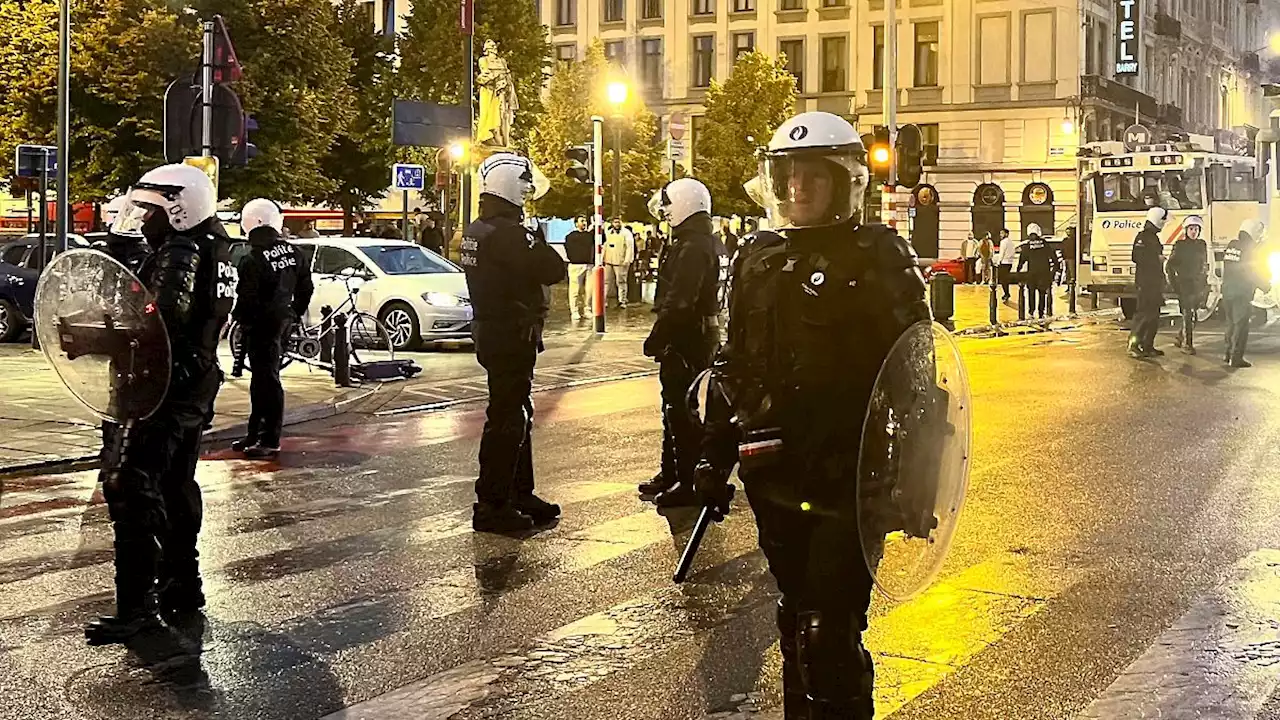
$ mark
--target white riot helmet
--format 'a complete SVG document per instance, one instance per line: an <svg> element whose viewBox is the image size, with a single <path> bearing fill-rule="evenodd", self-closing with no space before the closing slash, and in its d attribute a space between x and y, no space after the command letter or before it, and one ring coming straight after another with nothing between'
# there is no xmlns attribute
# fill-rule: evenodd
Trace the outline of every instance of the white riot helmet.
<svg viewBox="0 0 1280 720"><path fill-rule="evenodd" d="M1254 219L1249 219L1242 222L1239 232L1242 235L1248 235L1254 242L1261 242L1263 238L1264 226L1261 221Z"/></svg>
<svg viewBox="0 0 1280 720"><path fill-rule="evenodd" d="M480 166L481 193L499 197L517 206L523 206L526 201L535 200L545 194L549 188L549 181L532 163L528 158L512 153L502 153L491 155Z"/></svg>
<svg viewBox="0 0 1280 720"><path fill-rule="evenodd" d="M778 229L788 229L829 226L846 222L859 216L869 180L865 147L853 126L841 117L827 112L806 112L789 119L778 128L765 150L760 165L761 189L766 210Z"/></svg>
<svg viewBox="0 0 1280 720"><path fill-rule="evenodd" d="M187 231L214 216L216 212L216 191L210 178L205 172L193 166L182 164L171 164L158 167L146 173L132 188L128 196L129 204L142 211L156 210L165 214L171 227L178 232Z"/></svg>
<svg viewBox="0 0 1280 720"><path fill-rule="evenodd" d="M1193 239L1197 239L1201 237L1203 233L1203 221L1201 217L1197 215L1192 215L1187 217L1183 224L1184 232L1189 238L1190 234L1190 230L1193 226L1199 230Z"/></svg>
<svg viewBox="0 0 1280 720"><path fill-rule="evenodd" d="M143 213L136 211L130 213L129 195L124 195L113 199L106 204L105 209L107 216L111 218L109 232L115 236L141 238L142 232Z"/></svg>
<svg viewBox="0 0 1280 720"><path fill-rule="evenodd" d="M1162 230L1167 222L1169 214L1167 209L1159 206L1148 208L1145 218L1147 222L1155 226L1157 230Z"/></svg>
<svg viewBox="0 0 1280 720"><path fill-rule="evenodd" d="M283 233L284 219L281 207L272 200L264 198L256 198L245 204L241 211L241 227L246 235L255 229L266 226L272 228L278 233Z"/></svg>
<svg viewBox="0 0 1280 720"><path fill-rule="evenodd" d="M673 228L680 225L697 213L711 213L712 199L709 191L703 183L693 178L682 178L673 181L657 192L651 200L649 210L654 216L669 223Z"/></svg>
<svg viewBox="0 0 1280 720"><path fill-rule="evenodd" d="M1032 223L1027 226L1026 231L1027 236L1042 237L1042 230L1040 226L1036 223Z"/></svg>

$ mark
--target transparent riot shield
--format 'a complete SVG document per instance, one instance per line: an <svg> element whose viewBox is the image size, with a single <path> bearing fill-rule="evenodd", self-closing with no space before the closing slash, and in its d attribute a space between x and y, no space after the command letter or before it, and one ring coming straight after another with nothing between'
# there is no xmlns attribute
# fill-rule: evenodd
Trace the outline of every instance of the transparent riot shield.
<svg viewBox="0 0 1280 720"><path fill-rule="evenodd" d="M123 424L145 419L155 412L164 400L170 377L170 348L168 336L151 294L128 269L103 252L82 249L61 253L47 266L37 286L34 325L43 353L69 391L92 412L106 420Z"/></svg>
<svg viewBox="0 0 1280 720"><path fill-rule="evenodd" d="M971 443L970 398L966 372L956 344L947 331L936 323L920 322L903 334L885 359L868 404L859 459L857 494L858 530L864 558L878 588L889 598L902 602L928 587L940 570L957 525L967 486Z"/></svg>

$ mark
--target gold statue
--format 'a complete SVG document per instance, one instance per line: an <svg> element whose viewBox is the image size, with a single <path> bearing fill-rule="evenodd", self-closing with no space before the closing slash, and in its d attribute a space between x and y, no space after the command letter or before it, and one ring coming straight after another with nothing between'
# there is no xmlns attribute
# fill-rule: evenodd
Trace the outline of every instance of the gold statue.
<svg viewBox="0 0 1280 720"><path fill-rule="evenodd" d="M480 107L476 130L476 144L499 147L509 147L512 140L511 130L514 115L519 106L512 74L505 59L498 55L498 47L495 41L489 39L484 46L484 53L479 62L479 73L476 80L480 88Z"/></svg>

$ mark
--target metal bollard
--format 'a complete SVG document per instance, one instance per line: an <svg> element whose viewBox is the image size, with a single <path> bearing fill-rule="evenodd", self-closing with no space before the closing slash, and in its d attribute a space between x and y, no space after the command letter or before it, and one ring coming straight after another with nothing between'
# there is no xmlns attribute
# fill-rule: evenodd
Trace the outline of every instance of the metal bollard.
<svg viewBox="0 0 1280 720"><path fill-rule="evenodd" d="M347 318L345 313L337 313L333 317L335 341L334 348L334 373L336 385L340 387L351 387L349 338L347 332Z"/></svg>
<svg viewBox="0 0 1280 720"><path fill-rule="evenodd" d="M1020 278L1019 282L1018 305L1018 321L1026 321L1026 312L1027 286Z"/></svg>
<svg viewBox="0 0 1280 720"><path fill-rule="evenodd" d="M321 307L321 334L320 361L324 363L333 363L333 356L334 338L331 332L333 311L331 306L326 305Z"/></svg>
<svg viewBox="0 0 1280 720"><path fill-rule="evenodd" d="M994 281L989 284L990 291L989 296L989 323L994 326L999 324L998 317L998 307L997 286Z"/></svg>

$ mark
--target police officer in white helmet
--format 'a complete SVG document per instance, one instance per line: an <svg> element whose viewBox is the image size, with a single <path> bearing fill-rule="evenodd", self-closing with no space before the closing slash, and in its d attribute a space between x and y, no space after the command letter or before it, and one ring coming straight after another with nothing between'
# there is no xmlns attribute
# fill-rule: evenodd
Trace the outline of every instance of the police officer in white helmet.
<svg viewBox="0 0 1280 720"><path fill-rule="evenodd" d="M1224 361L1235 368L1247 368L1253 365L1243 357L1248 345L1249 325L1253 310L1252 301L1256 290L1261 289L1265 292L1270 290L1270 283L1263 271L1265 266L1259 259L1259 246L1263 237L1264 227L1259 220L1249 219L1241 224L1237 237L1229 243L1224 253L1222 292L1227 325Z"/></svg>
<svg viewBox="0 0 1280 720"><path fill-rule="evenodd" d="M284 393L280 377L280 366L284 340L293 324L305 313L314 290L310 269L302 252L283 237L284 219L282 208L270 199L258 198L247 202L241 211L241 226L249 241L250 251L239 263L237 301L232 315L241 328L241 342L252 372L250 388L251 409L245 437L232 443L232 448L252 459L273 459L279 454L284 410Z"/></svg>
<svg viewBox="0 0 1280 720"><path fill-rule="evenodd" d="M131 429L129 452L123 457L104 457L104 490L114 531L116 614L90 623L84 631L91 644L124 642L140 632L159 626L156 607L172 619L199 611L204 604L196 544L202 517L200 490L194 478L202 431L212 418L214 401L222 378L216 355L219 338L235 296L235 270L230 263L228 238L216 216L216 193L209 176L195 167L173 163L147 172L133 187L121 212L140 222L141 232L154 251L140 268L139 277L155 296L155 305L168 332L172 363L168 390L161 408ZM130 217L116 219L121 228L130 226Z"/></svg>
<svg viewBox="0 0 1280 720"><path fill-rule="evenodd" d="M495 153L480 165L481 192L478 218L463 233L460 263L465 270L474 316L472 331L477 358L488 374L489 404L479 452L480 473L476 485L477 501L473 508L473 529L480 532L519 533L554 521L560 514L559 506L535 496L531 446L533 373L537 355L543 349L541 337L549 301L549 286L567 279L566 264L540 233L523 226L523 204L547 191L545 180L527 158L513 153Z"/></svg>
<svg viewBox="0 0 1280 720"><path fill-rule="evenodd" d="M692 177L673 181L656 194L650 208L654 215L670 225L672 238L661 257L654 306L656 319L643 348L645 355L659 361L662 392L663 439L660 473L639 487L640 493L656 495L655 503L662 508L697 504L693 474L701 452L701 434L694 421L686 396L695 377L709 366L718 343L718 304L720 244L714 234L711 196L705 185Z"/></svg>
<svg viewBox="0 0 1280 720"><path fill-rule="evenodd" d="M1132 323L1128 351L1131 358L1140 359L1162 356L1164 352L1154 347L1154 343L1158 327L1160 311L1164 301L1164 283L1163 246L1160 234L1167 222L1169 215L1168 210L1158 205L1147 210L1145 226L1136 236L1131 255L1135 270L1135 280L1137 288L1137 304Z"/></svg>
<svg viewBox="0 0 1280 720"><path fill-rule="evenodd" d="M1207 242L1203 237L1203 219L1197 215L1191 215L1183 222L1183 234L1176 241L1166 266L1166 271L1170 287L1177 296L1182 317L1175 343L1186 354L1196 355L1194 340L1198 310L1206 300L1208 287L1209 259Z"/></svg>
<svg viewBox="0 0 1280 720"><path fill-rule="evenodd" d="M861 214L869 177L865 149L850 123L830 113L808 112L792 118L778 128L763 154L757 191L778 233L760 232L746 238L733 266L728 339L714 367L713 381L723 392L710 392L703 460L695 471L696 488L706 504L728 512L727 478L736 464L757 522L761 547L783 595L778 610L786 718L855 718L869 720L874 716L872 658L862 645L873 580L857 546L857 516L848 501L857 473L861 426L879 369L900 335L916 322L931 320L925 286L912 248L889 227L863 223Z"/></svg>

